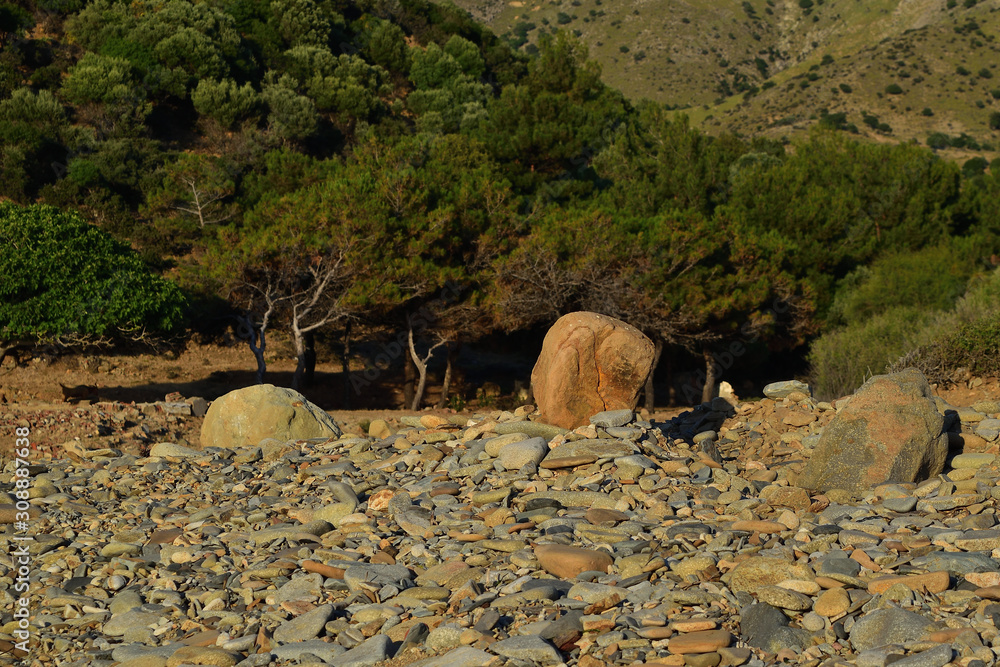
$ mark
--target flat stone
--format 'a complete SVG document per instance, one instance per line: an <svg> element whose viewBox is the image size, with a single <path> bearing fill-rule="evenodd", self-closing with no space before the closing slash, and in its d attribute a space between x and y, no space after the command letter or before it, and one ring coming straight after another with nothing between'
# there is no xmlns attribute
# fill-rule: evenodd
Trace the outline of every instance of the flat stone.
<svg viewBox="0 0 1000 667"><path fill-rule="evenodd" d="M595 426L603 428L618 427L624 426L629 423L634 419L634 412L629 409L622 409L618 410L604 411L590 417L590 423Z"/></svg>
<svg viewBox="0 0 1000 667"><path fill-rule="evenodd" d="M391 657L390 652L392 642L386 634L376 634L358 646L328 661L333 667L370 667Z"/></svg>
<svg viewBox="0 0 1000 667"><path fill-rule="evenodd" d="M881 594L894 585L901 584L912 590L923 592L940 593L948 589L950 585L950 574L945 571L938 571L924 574L882 577L869 581L868 592L874 594Z"/></svg>
<svg viewBox="0 0 1000 667"><path fill-rule="evenodd" d="M967 531L959 538L955 539L954 543L957 548L967 551L991 551L1000 547L1000 530L975 530L971 531Z"/></svg>
<svg viewBox="0 0 1000 667"><path fill-rule="evenodd" d="M527 440L530 436L524 433L518 432L514 432L492 438L486 441L484 445L485 452L490 456L495 458L499 456L503 448L511 444Z"/></svg>
<svg viewBox="0 0 1000 667"><path fill-rule="evenodd" d="M951 645L947 644L943 644L903 658L892 663L896 667L944 667L951 662L953 651Z"/></svg>
<svg viewBox="0 0 1000 667"><path fill-rule="evenodd" d="M498 641L490 645L490 649L497 654L511 659L532 661L542 664L557 664L562 662L562 657L558 650L548 642L536 636L517 636Z"/></svg>
<svg viewBox="0 0 1000 667"><path fill-rule="evenodd" d="M482 667L490 663L496 657L480 649L468 645L451 650L443 655L429 658L410 663L409 667Z"/></svg>
<svg viewBox="0 0 1000 667"><path fill-rule="evenodd" d="M913 559L909 562L916 568L931 571L944 570L957 577L972 572L995 571L1000 570L1000 563L985 553L968 553L936 551Z"/></svg>
<svg viewBox="0 0 1000 667"><path fill-rule="evenodd" d="M176 651L166 662L166 667L179 667L183 665L207 665L217 667L233 667L240 660L236 654L214 647L184 646Z"/></svg>
<svg viewBox="0 0 1000 667"><path fill-rule="evenodd" d="M983 453L966 453L955 456L951 461L952 468L959 469L971 468L976 469L992 464L996 458L996 455Z"/></svg>
<svg viewBox="0 0 1000 667"><path fill-rule="evenodd" d="M557 436L567 434L567 430L554 425L533 421L518 421L514 422L504 422L496 424L495 431L498 435L502 435L516 433L522 433L530 437L541 437L548 441Z"/></svg>
<svg viewBox="0 0 1000 667"><path fill-rule="evenodd" d="M317 637L333 614L334 608L332 604L326 604L298 616L283 623L274 630L273 636L276 641L282 643L300 642L310 640Z"/></svg>
<svg viewBox="0 0 1000 667"><path fill-rule="evenodd" d="M572 587L567 594L568 598L581 600L589 604L598 604L605 608L610 608L616 605L629 596L629 592L627 589L603 584L586 582L579 582Z"/></svg>
<svg viewBox="0 0 1000 667"><path fill-rule="evenodd" d="M103 624L102 630L103 634L113 637L125 635L128 632L135 629L146 629L160 621L161 615L156 613L143 611L136 608L115 616Z"/></svg>
<svg viewBox="0 0 1000 667"><path fill-rule="evenodd" d="M758 520L744 520L731 523L731 530L756 532L768 534L775 533L779 533L788 530L787 526L778 522Z"/></svg>
<svg viewBox="0 0 1000 667"><path fill-rule="evenodd" d="M181 445L167 442L154 444L150 449L149 456L165 457L186 458L204 456L205 452Z"/></svg>
<svg viewBox="0 0 1000 667"><path fill-rule="evenodd" d="M812 608L812 600L807 596L798 592L777 586L761 586L757 588L756 593L758 600L780 609L787 609L793 611L805 611Z"/></svg>
<svg viewBox="0 0 1000 667"><path fill-rule="evenodd" d="M678 635L668 640L668 649L671 653L678 654L707 653L714 652L729 645L733 638L729 632L721 629L689 633Z"/></svg>
<svg viewBox="0 0 1000 667"><path fill-rule="evenodd" d="M631 455L638 452L636 447L630 443L615 439L583 439L564 443L551 449L546 459L589 456L612 459Z"/></svg>
<svg viewBox="0 0 1000 667"><path fill-rule="evenodd" d="M574 467L584 465L588 465L597 461L598 457L591 455L578 456L555 458L547 457L540 463L539 468L553 470Z"/></svg>
<svg viewBox="0 0 1000 667"><path fill-rule="evenodd" d="M298 661L300 657L309 654L313 655L327 663L332 664L337 657L346 653L346 648L337 644L316 639L306 641L296 642L271 648L269 652L279 660L293 660Z"/></svg>
<svg viewBox="0 0 1000 667"><path fill-rule="evenodd" d="M729 588L735 592L744 591L754 593L762 586L773 586L787 579L801 579L812 582L814 576L808 567L798 563L794 563L773 557L754 556L738 564L727 576Z"/></svg>
<svg viewBox="0 0 1000 667"><path fill-rule="evenodd" d="M587 549L579 547L549 544L535 546L534 553L536 558L543 569L550 574L565 579L574 578L581 573L587 571L607 572L608 568L613 565L614 559L608 552L601 550Z"/></svg>
<svg viewBox="0 0 1000 667"><path fill-rule="evenodd" d="M526 464L539 464L545 457L549 450L546 440L540 437L534 437L526 440L508 444L500 450L499 459L501 465L508 470L519 470Z"/></svg>
<svg viewBox="0 0 1000 667"><path fill-rule="evenodd" d="M913 511L917 504L918 500L916 497L900 497L898 498L888 498L883 500L882 504L885 508L895 512L904 513Z"/></svg>
<svg viewBox="0 0 1000 667"><path fill-rule="evenodd" d="M771 383L765 386L763 390L764 395L768 398L775 399L782 399L787 397L794 392L799 392L807 396L811 395L811 390L809 385L800 381L794 380L789 380Z"/></svg>
<svg viewBox="0 0 1000 667"><path fill-rule="evenodd" d="M564 507L590 507L615 509L617 503L615 499L604 493L587 491L549 491L530 493L519 497L527 504L536 499L554 500Z"/></svg>
<svg viewBox="0 0 1000 667"><path fill-rule="evenodd" d="M613 525L629 519L629 516L623 512L616 510L608 509L592 508L586 512L585 517L589 522L595 525Z"/></svg>
<svg viewBox="0 0 1000 667"><path fill-rule="evenodd" d="M344 576L344 581L352 591L361 590L363 584L381 587L387 585L394 585L401 581L412 579L413 575L407 567L400 565L376 564L354 564L345 569Z"/></svg>
<svg viewBox="0 0 1000 667"><path fill-rule="evenodd" d="M859 618L850 631L850 640L856 652L890 644L900 644L918 639L933 625L933 621L922 615L901 609L890 608L874 611Z"/></svg>
<svg viewBox="0 0 1000 667"><path fill-rule="evenodd" d="M991 418L981 420L975 430L975 434L984 439L984 440L992 442L1000 438L1000 419Z"/></svg>

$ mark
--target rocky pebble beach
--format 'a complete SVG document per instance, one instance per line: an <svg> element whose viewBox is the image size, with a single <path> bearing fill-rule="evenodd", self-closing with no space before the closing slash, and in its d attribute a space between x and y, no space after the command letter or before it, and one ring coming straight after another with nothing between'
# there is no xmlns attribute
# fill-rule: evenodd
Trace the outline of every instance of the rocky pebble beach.
<svg viewBox="0 0 1000 667"><path fill-rule="evenodd" d="M800 382L770 385L763 400L748 403L718 398L662 424L645 421L628 409L601 413L571 431L539 422L534 407L453 418L431 414L370 423L366 435L331 433L324 437L263 440L255 446L155 443L144 458L113 449L32 464L31 664L139 667L299 665L461 667L559 665L761 666L770 664L926 667L994 665L1000 655L1000 526L997 521L1000 405L987 400L962 409L937 402L949 434L945 471L921 482L882 484L859 496L838 488L820 492L795 486L828 424L850 401L816 402ZM14 650L14 570L9 556L0 567L0 652ZM3 552L13 551L13 463L0 475Z"/></svg>

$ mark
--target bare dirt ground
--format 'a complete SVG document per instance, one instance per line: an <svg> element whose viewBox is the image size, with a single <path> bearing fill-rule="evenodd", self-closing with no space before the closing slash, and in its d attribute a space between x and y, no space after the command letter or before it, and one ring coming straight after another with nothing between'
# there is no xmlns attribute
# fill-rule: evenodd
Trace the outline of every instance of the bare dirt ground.
<svg viewBox="0 0 1000 667"><path fill-rule="evenodd" d="M156 402L177 401L199 397L210 400L254 382L255 362L244 346L190 345L183 352L163 354L79 354L54 357L42 354L22 360L19 365L8 359L0 369L0 453L8 452L14 441L14 428L29 426L33 445L40 456L62 456L64 443L75 442L80 449L115 448L127 453L144 454L152 444L165 441L199 447L202 418L168 413ZM346 431L361 433L372 419L385 419L391 422L415 412L385 408L403 403L399 374L385 373L360 393L352 392L352 410L343 409L345 381L339 362L317 363L315 383L302 391L308 398L330 412ZM1000 398L1000 381L994 378L938 389L937 393L954 405L967 406L983 398ZM290 355L275 354L269 361L266 382L288 387L295 365ZM97 386L97 396L86 400L64 402L61 386ZM506 397L480 405L471 399L460 412L468 415L507 406L514 398ZM684 407L659 409L649 416L656 421L665 420L683 411ZM455 409L426 409L421 414L431 411L444 415L456 415ZM465 386L458 389L466 396L475 396L475 389ZM432 386L427 397L434 399L440 387Z"/></svg>

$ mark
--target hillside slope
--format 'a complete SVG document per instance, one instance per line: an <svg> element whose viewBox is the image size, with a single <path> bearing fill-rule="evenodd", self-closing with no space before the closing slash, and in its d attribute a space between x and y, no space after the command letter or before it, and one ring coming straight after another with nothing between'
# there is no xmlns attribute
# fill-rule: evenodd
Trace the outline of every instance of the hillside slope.
<svg viewBox="0 0 1000 667"><path fill-rule="evenodd" d="M1000 43L1000 2L897 0L712 0L706 3L681 0L551 0L543 3L518 0L456 0L457 4L523 49L531 50L539 35L562 28L574 32L590 49L590 56L602 64L604 80L634 99L646 97L687 112L697 124L712 132L727 130L778 138L793 135L833 114L825 121L879 139L925 141L936 132L948 136L932 138L944 151L981 151L990 156L1000 144L1000 122L990 114L1000 111Z"/></svg>

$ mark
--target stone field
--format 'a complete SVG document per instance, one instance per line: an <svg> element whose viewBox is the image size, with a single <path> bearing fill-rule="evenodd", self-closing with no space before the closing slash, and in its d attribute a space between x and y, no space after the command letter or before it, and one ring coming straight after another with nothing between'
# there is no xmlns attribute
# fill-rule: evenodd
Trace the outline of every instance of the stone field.
<svg viewBox="0 0 1000 667"><path fill-rule="evenodd" d="M844 488L807 489L796 485L821 447L823 431L851 402L817 403L798 382L769 387L770 398L744 403L718 398L661 424L641 420L630 410L605 411L572 432L540 422L534 407L451 419L433 414L370 423L367 436L329 431L322 437L213 443L210 407L200 448L159 441L142 458L110 447L31 465L33 526L31 591L32 646L24 664L140 667L290 665L465 667L559 665L834 665L926 667L994 665L1000 652L1000 526L997 521L1000 405L986 400L961 409L927 398L945 433L946 460L928 479L880 484L860 492ZM14 571L9 557L0 564L0 651L14 652ZM13 494L0 494L4 552L14 549ZM9 464L0 481L10 490L14 470Z"/></svg>

